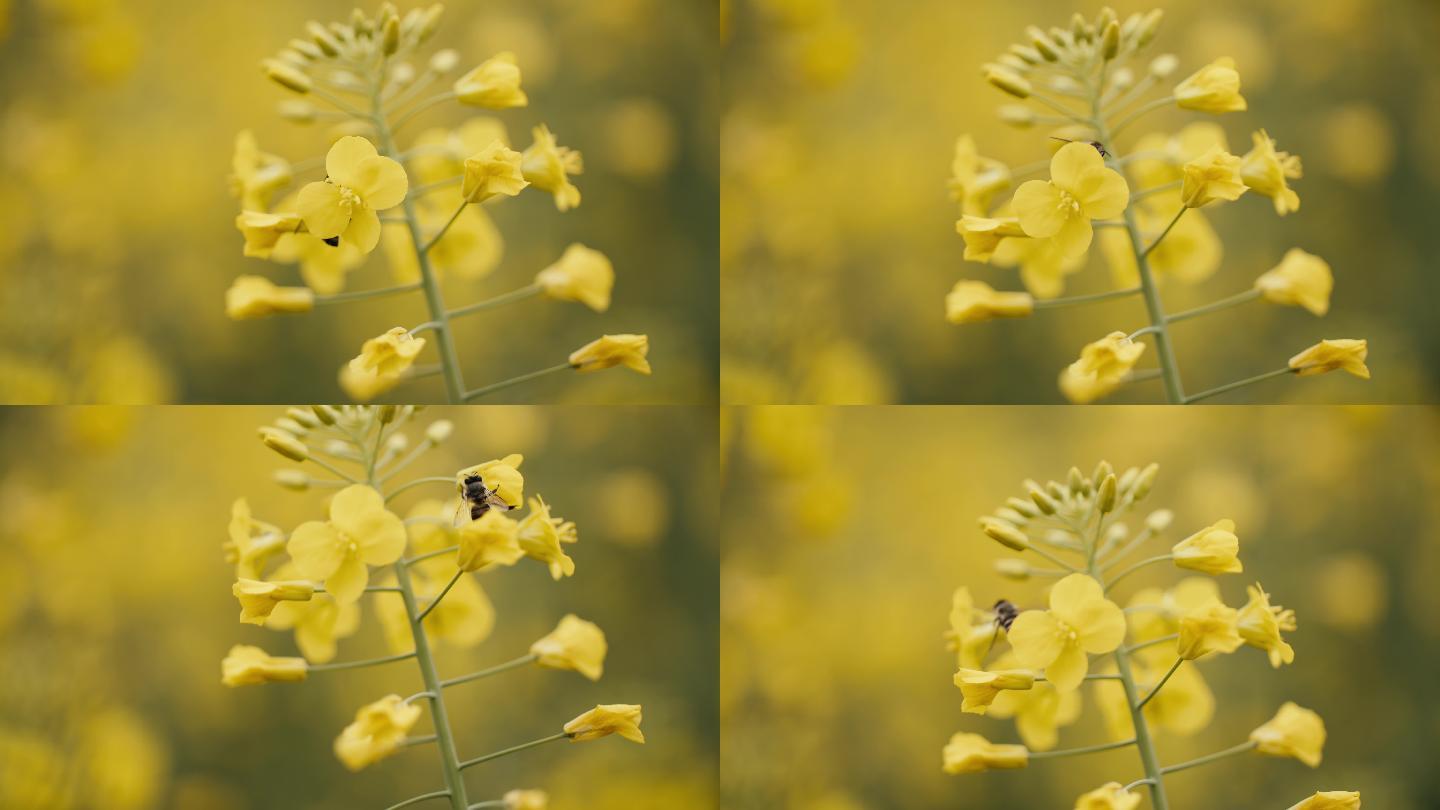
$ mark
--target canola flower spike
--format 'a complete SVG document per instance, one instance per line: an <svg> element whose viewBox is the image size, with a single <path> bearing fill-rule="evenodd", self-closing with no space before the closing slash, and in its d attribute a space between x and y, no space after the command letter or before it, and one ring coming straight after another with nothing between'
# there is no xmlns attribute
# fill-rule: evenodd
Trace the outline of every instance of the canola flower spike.
<svg viewBox="0 0 1440 810"><path fill-rule="evenodd" d="M515 53L503 50L453 80L446 91L422 98L423 91L460 66L461 54L451 49L422 53L438 29L443 8L438 4L401 13L388 3L373 15L357 10L345 22L306 22L303 35L260 63L265 76L294 95L279 104L280 117L301 125L335 121L339 135L322 158L293 162L261 150L253 131L243 130L236 138L228 185L241 206L235 220L246 257L298 266L304 287L279 287L261 275L240 276L226 293L226 314L235 321L393 295L421 292L430 318L410 329L398 326L366 343L359 355L340 368L339 383L351 400L368 402L407 382L430 376L441 376L449 403L462 403L569 368L588 371L622 365L648 375L645 335L611 335L573 354L571 361L474 388L467 387L451 321L536 296L581 303L597 313L609 309L615 269L602 252L572 244L558 262L541 270L531 283L509 293L457 307L447 307L439 282L442 271L473 279L488 275L500 265L503 239L490 215L474 205L516 196L530 186L550 195L561 213L577 208L582 194L572 179L585 170L580 150L562 145L547 125L538 123L524 152L511 148L505 124L493 118L474 118L453 129L428 129L402 148L397 136L405 125L438 105L449 104L503 111L529 105ZM347 293L346 279L381 242L398 286ZM324 177L289 191L298 176L323 167ZM427 347L438 353L438 364L410 367Z"/></svg>
<svg viewBox="0 0 1440 810"><path fill-rule="evenodd" d="M1062 394L1073 403L1095 402L1126 384L1159 378L1167 402L1186 405L1291 373L1301 377L1341 368L1368 380L1364 341L1327 341L1292 358L1287 367L1187 395L1171 330L1177 322L1204 317L1259 298L1284 306L1299 306L1320 317L1328 312L1333 281L1329 266L1296 254L1257 281L1253 289L1181 312L1167 312L1157 282L1161 276L1186 284L1199 284L1219 271L1224 252L1217 232L1196 209L1256 192L1269 199L1278 217L1299 211L1300 198L1290 183L1303 177L1301 158L1281 150L1265 128L1252 133L1253 146L1242 155L1232 153L1223 129L1209 121L1190 123L1175 133L1152 132L1131 143L1121 134L1151 113L1169 108L1212 115L1248 109L1235 60L1222 55L1164 90L1181 65L1174 54L1146 55L1164 17L1160 10L1122 17L1107 9L1092 19L1076 14L1068 26L1026 28L1025 38L980 68L985 80L1010 97L999 118L1022 132L1037 128L1054 151L1051 159L1011 168L982 154L982 149L968 133L956 138L948 187L962 214L955 228L964 241L964 260L1017 269L1026 294L1001 292L979 281L961 280L946 295L945 318L956 324L1027 315L1034 309L1095 303L1136 295L1143 299L1148 325L1091 343L1057 381ZM1098 228L1099 246L1116 282L1113 290L1062 299L1068 276L1082 272ZM1158 367L1136 372L1133 365L1148 342ZM1024 181L1006 198L1013 180L1049 169L1049 178Z"/></svg>
<svg viewBox="0 0 1440 810"><path fill-rule="evenodd" d="M1197 667L1185 662L1231 653L1246 645L1266 652L1275 668L1294 661L1294 651L1281 635L1297 628L1295 612L1274 604L1259 583L1249 588L1250 601L1238 609L1227 606L1212 575L1240 571L1234 521L1221 520L1174 544L1169 552L1131 564L1129 558L1165 534L1175 519L1170 509L1140 509L1157 482L1158 465L1118 470L1102 459L1088 476L1075 466L1060 480L1022 482L1024 497L1012 496L979 522L986 535L1017 551L1043 551L1057 567L1046 608L1020 611L1003 599L986 611L963 585L954 592L945 641L959 663L951 679L961 694L961 712L1012 720L1024 745L1000 743L968 731L958 731L942 749L942 768L951 775L1028 767L1043 760L1134 748L1145 775L1126 785L1112 780L1076 798L1076 810L1136 810L1148 795L1150 807L1169 810L1165 776L1251 753L1296 759L1314 768L1320 764L1327 731L1317 713L1288 702L1244 742L1184 762L1162 764L1153 738L1157 730L1188 737L1210 726L1219 702ZM1121 579L1149 565L1171 562L1210 575L1186 577L1168 589L1149 587L1137 590L1122 609L1110 596ZM1097 703L1112 741L1057 749L1058 729L1078 720L1087 692ZM1318 793L1290 809L1358 808L1358 793L1335 791ZM1021 560L1001 560L1022 565L1024 577L1037 573ZM1093 680L1093 691L1077 688Z"/></svg>

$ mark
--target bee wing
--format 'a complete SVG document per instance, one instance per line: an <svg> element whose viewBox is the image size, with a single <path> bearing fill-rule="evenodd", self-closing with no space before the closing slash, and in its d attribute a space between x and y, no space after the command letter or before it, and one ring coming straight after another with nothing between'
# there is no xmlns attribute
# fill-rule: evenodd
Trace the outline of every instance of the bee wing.
<svg viewBox="0 0 1440 810"><path fill-rule="evenodd" d="M469 504L462 499L457 506L452 522L454 527L459 527L463 525L467 522L469 511Z"/></svg>

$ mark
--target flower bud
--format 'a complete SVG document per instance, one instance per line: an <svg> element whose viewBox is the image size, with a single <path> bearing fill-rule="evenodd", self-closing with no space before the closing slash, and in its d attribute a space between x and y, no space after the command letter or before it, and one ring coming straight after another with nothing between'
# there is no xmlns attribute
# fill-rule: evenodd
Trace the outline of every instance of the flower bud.
<svg viewBox="0 0 1440 810"><path fill-rule="evenodd" d="M300 438L305 437L309 432L306 426L287 416L276 419L275 426L292 434Z"/></svg>
<svg viewBox="0 0 1440 810"><path fill-rule="evenodd" d="M1119 477L1118 488L1121 493L1129 492L1140 473L1139 468L1131 467L1125 470Z"/></svg>
<svg viewBox="0 0 1440 810"><path fill-rule="evenodd" d="M310 36L312 40L325 56L334 57L338 55L340 51L339 43L326 27L315 21L306 22L306 31Z"/></svg>
<svg viewBox="0 0 1440 810"><path fill-rule="evenodd" d="M309 428L314 428L318 427L322 424L312 411L303 408L295 407L291 407L286 409L286 415L291 419Z"/></svg>
<svg viewBox="0 0 1440 810"><path fill-rule="evenodd" d="M1112 474L1108 474L1101 482L1097 490L1097 504L1100 512L1104 514L1113 511L1116 505L1117 497L1117 478Z"/></svg>
<svg viewBox="0 0 1440 810"><path fill-rule="evenodd" d="M1045 60L1044 57L1040 54L1038 50L1032 47L1018 44L1012 44L1009 49L1009 53L1019 58L1026 63L1030 65L1036 65Z"/></svg>
<svg viewBox="0 0 1440 810"><path fill-rule="evenodd" d="M393 55L398 49L400 38L399 18L391 14L385 21L382 34L382 52L386 55Z"/></svg>
<svg viewBox="0 0 1440 810"><path fill-rule="evenodd" d="M1128 67L1121 67L1114 70L1110 78L1109 83L1112 90L1119 91L1129 90L1134 84L1135 78L1133 71Z"/></svg>
<svg viewBox="0 0 1440 810"><path fill-rule="evenodd" d="M1023 526L1028 523L1028 518L1024 515L1014 510L1007 507L1000 507L995 511L994 515L998 518L1019 527Z"/></svg>
<svg viewBox="0 0 1440 810"><path fill-rule="evenodd" d="M448 420L441 419L432 423L426 428L425 433L426 439L433 444L440 444L450 437L453 432L453 423Z"/></svg>
<svg viewBox="0 0 1440 810"><path fill-rule="evenodd" d="M1068 472L1067 482L1070 492L1076 494L1089 494L1091 484L1076 467L1072 466Z"/></svg>
<svg viewBox="0 0 1440 810"><path fill-rule="evenodd" d="M1176 55L1167 53L1158 56L1149 64L1149 73L1154 77L1158 79L1163 79L1169 77L1179 67L1179 60Z"/></svg>
<svg viewBox="0 0 1440 810"><path fill-rule="evenodd" d="M1163 9L1156 8L1144 16L1137 30L1137 47L1142 48L1148 45L1154 38L1158 30L1164 15Z"/></svg>
<svg viewBox="0 0 1440 810"><path fill-rule="evenodd" d="M331 406L323 405L315 405L311 407L312 411L321 422L327 425L334 425L337 420L337 414Z"/></svg>
<svg viewBox="0 0 1440 810"><path fill-rule="evenodd" d="M1109 462L1105 460L1101 460L1097 464L1091 476L1091 481L1100 482L1107 476L1113 474L1113 469Z"/></svg>
<svg viewBox="0 0 1440 810"><path fill-rule="evenodd" d="M408 62L399 62L392 67L390 74L390 79L392 83L398 86L408 86L415 80L416 76L415 68Z"/></svg>
<svg viewBox="0 0 1440 810"><path fill-rule="evenodd" d="M1006 500L1006 505L1010 508L1028 517L1034 517L1039 515L1039 510L1033 502L1012 496Z"/></svg>
<svg viewBox="0 0 1440 810"><path fill-rule="evenodd" d="M344 441L339 439L332 439L326 442L323 449L329 455L340 458L357 458L356 453L351 449L351 445Z"/></svg>
<svg viewBox="0 0 1440 810"><path fill-rule="evenodd" d="M275 470L273 474L273 480L281 486L287 489L298 491L308 490L310 483L310 477L302 471L295 469L285 468Z"/></svg>
<svg viewBox="0 0 1440 810"><path fill-rule="evenodd" d="M1027 98L1031 93L1031 86L1029 82L1018 74L1004 67L994 66L985 74L985 79L1000 90L1020 98Z"/></svg>
<svg viewBox="0 0 1440 810"><path fill-rule="evenodd" d="M357 8L352 11L351 20L351 25L358 34L369 34L374 30L372 22L364 13L361 9Z"/></svg>
<svg viewBox="0 0 1440 810"><path fill-rule="evenodd" d="M1119 50L1120 36L1119 38L1120 31L1118 22L1112 21L1103 28L1101 52L1105 60L1113 60L1117 55Z"/></svg>
<svg viewBox="0 0 1440 810"><path fill-rule="evenodd" d="M1075 12L1072 16L1070 31L1077 41L1083 41L1087 40L1093 36L1093 28L1090 24L1079 12Z"/></svg>
<svg viewBox="0 0 1440 810"><path fill-rule="evenodd" d="M1112 7L1104 6L1097 16L1097 28L1102 30L1107 27L1110 23L1116 22L1118 26L1118 18L1116 13Z"/></svg>
<svg viewBox="0 0 1440 810"><path fill-rule="evenodd" d="M1029 579L1031 572L1031 567L1026 561L1016 558L1002 558L994 562L994 567L997 573L1008 579L1023 581Z"/></svg>
<svg viewBox="0 0 1440 810"><path fill-rule="evenodd" d="M1053 40L1037 27L1031 26L1026 32L1033 48L1047 61L1053 62L1059 60L1059 52Z"/></svg>
<svg viewBox="0 0 1440 810"><path fill-rule="evenodd" d="M1152 488L1158 474L1158 464L1152 463L1142 470L1137 478L1132 496L1133 502L1138 502L1146 497Z"/></svg>
<svg viewBox="0 0 1440 810"><path fill-rule="evenodd" d="M1146 528L1155 533L1161 533L1170 526L1173 520L1173 512L1167 509L1161 509L1153 512L1148 515L1145 520Z"/></svg>
<svg viewBox="0 0 1440 810"><path fill-rule="evenodd" d="M1001 121L1009 125L1019 128L1028 128L1034 125L1036 116L1033 110L1023 105L1005 105L998 109L998 115Z"/></svg>
<svg viewBox="0 0 1440 810"><path fill-rule="evenodd" d="M314 122L317 116L317 110L314 105L302 100L294 99L284 99L277 106L277 113L281 118L296 124L309 124Z"/></svg>
<svg viewBox="0 0 1440 810"><path fill-rule="evenodd" d="M444 9L442 4L437 3L425 11L416 31L417 42L423 42L433 35L437 28Z"/></svg>
<svg viewBox="0 0 1440 810"><path fill-rule="evenodd" d="M382 405L378 410L379 423L383 424L388 424L394 421L397 413L397 406L393 405Z"/></svg>
<svg viewBox="0 0 1440 810"><path fill-rule="evenodd" d="M271 449L280 454L295 461L305 461L308 457L308 448L302 442L292 435L274 427L267 426L259 428L259 434L264 444Z"/></svg>
<svg viewBox="0 0 1440 810"><path fill-rule="evenodd" d="M1003 545L1016 551L1023 551L1029 547L1029 541L1025 534L1018 529L1011 525L989 517L980 519L981 527L985 534Z"/></svg>
<svg viewBox="0 0 1440 810"><path fill-rule="evenodd" d="M263 63L267 78L288 89L301 94L308 93L312 88L312 81L310 77L293 66L271 59Z"/></svg>
<svg viewBox="0 0 1440 810"><path fill-rule="evenodd" d="M317 44L313 42L299 39L292 39L288 44L289 49L293 50L305 58L306 60L311 61L321 58L324 54Z"/></svg>
<svg viewBox="0 0 1440 810"><path fill-rule="evenodd" d="M1035 504L1044 514L1051 515L1055 514L1057 510L1057 503L1047 493L1032 484L1027 493L1028 495Z"/></svg>
<svg viewBox="0 0 1440 810"><path fill-rule="evenodd" d="M434 53L430 60L429 66L431 70L437 73L446 73L455 69L459 65L460 59L460 55L455 49L443 49Z"/></svg>

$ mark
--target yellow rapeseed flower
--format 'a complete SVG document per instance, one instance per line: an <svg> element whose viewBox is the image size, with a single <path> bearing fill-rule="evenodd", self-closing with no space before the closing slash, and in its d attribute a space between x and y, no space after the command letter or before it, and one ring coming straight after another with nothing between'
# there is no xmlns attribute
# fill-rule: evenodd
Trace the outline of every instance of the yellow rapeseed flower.
<svg viewBox="0 0 1440 810"><path fill-rule="evenodd" d="M296 207L309 232L321 239L338 238L357 247L366 254L379 243L381 228L378 212L400 204L408 192L408 178L403 167L392 159L378 155L376 148L367 138L345 135L332 146L326 156L327 180L308 184L301 189L297 198Z"/></svg>
<svg viewBox="0 0 1440 810"><path fill-rule="evenodd" d="M243 255L254 258L269 259L282 238L299 230L302 223L301 217L295 213L269 213L251 210L244 210L236 218L236 226L244 237Z"/></svg>
<svg viewBox="0 0 1440 810"><path fill-rule="evenodd" d="M1181 200L1186 208L1198 208L1217 200L1235 201L1248 190L1240 175L1241 159L1215 146L1197 159L1184 164L1183 170Z"/></svg>
<svg viewBox="0 0 1440 810"><path fill-rule="evenodd" d="M1266 652L1273 668L1294 662L1294 649L1282 638L1281 633L1295 631L1297 624L1294 611L1270 603L1268 593L1257 583L1247 589L1250 599L1239 611L1237 626L1239 634L1246 644Z"/></svg>
<svg viewBox="0 0 1440 810"><path fill-rule="evenodd" d="M1251 732L1249 739L1257 745L1257 752L1273 756L1294 758L1313 768L1321 763L1326 734L1324 724L1319 715L1292 702L1285 702L1272 720Z"/></svg>
<svg viewBox="0 0 1440 810"><path fill-rule="evenodd" d="M630 704L602 704L581 714L564 725L563 730L570 738L573 743L596 739L616 734L627 740L642 744L646 741L639 727L642 720L642 706Z"/></svg>
<svg viewBox="0 0 1440 810"><path fill-rule="evenodd" d="M232 593L240 602L242 609L240 617L241 622L259 625L264 625L277 605L286 601L309 601L315 592L312 583L303 580L281 581L260 581L241 577L232 586Z"/></svg>
<svg viewBox="0 0 1440 810"><path fill-rule="evenodd" d="M1247 110L1247 102L1240 93L1240 78L1233 59L1229 57L1221 57L1184 80L1173 90L1176 101L1181 108L1214 113L1221 113Z"/></svg>
<svg viewBox="0 0 1440 810"><path fill-rule="evenodd" d="M1209 574L1236 573L1243 571L1243 566L1238 557L1239 544L1234 522L1228 519L1222 519L1214 524L1191 535L1173 546L1172 551L1176 567L1205 572Z"/></svg>
<svg viewBox="0 0 1440 810"><path fill-rule="evenodd" d="M1143 711L1146 722L1152 730L1157 729L1182 737L1193 735L1208 727L1214 717L1216 701L1199 668L1182 666L1174 672L1159 693L1145 705ZM1135 735L1130 705L1122 685L1118 681L1107 680L1094 683L1093 694L1102 714L1108 735L1115 740L1133 739ZM1156 684L1174 664L1173 651L1157 646L1137 653L1132 661L1132 670L1137 683Z"/></svg>
<svg viewBox="0 0 1440 810"><path fill-rule="evenodd" d="M1058 239L1006 238L1000 241L990 261L993 265L1001 267L1018 267L1022 282L1027 290L1037 299L1048 299L1057 297L1063 293L1065 286L1065 277L1083 269L1085 262L1085 254L1068 255L1064 252Z"/></svg>
<svg viewBox="0 0 1440 810"><path fill-rule="evenodd" d="M1292 806L1289 810L1361 810L1361 797L1359 792L1351 791L1320 791Z"/></svg>
<svg viewBox="0 0 1440 810"><path fill-rule="evenodd" d="M952 199L959 203L963 214L985 216L993 196L1010 186L1011 176L1009 169L999 161L979 155L973 137L967 134L959 137L956 142L954 158L952 162L952 175L948 185Z"/></svg>
<svg viewBox="0 0 1440 810"><path fill-rule="evenodd" d="M513 510L523 504L524 479L518 468L523 464L524 457L520 454L510 454L500 459L490 460L458 471L456 475L457 494L464 496L465 479L476 475L480 476L485 487L491 491Z"/></svg>
<svg viewBox="0 0 1440 810"><path fill-rule="evenodd" d="M953 677L954 684L960 688L963 695L962 711L983 715L999 694L1006 690L1028 690L1034 687L1034 674L1027 670L994 670L990 671L962 668Z"/></svg>
<svg viewBox="0 0 1440 810"><path fill-rule="evenodd" d="M1027 236L1017 217L988 217L965 214L956 222L956 230L962 237L966 246L963 258L968 261L989 262L1004 239L1023 238Z"/></svg>
<svg viewBox="0 0 1440 810"><path fill-rule="evenodd" d="M610 304L614 275L612 263L604 254L577 242L568 246L558 261L542 270L535 276L535 282L548 297L559 300L578 301L598 312L605 312Z"/></svg>
<svg viewBox="0 0 1440 810"><path fill-rule="evenodd" d="M285 538L278 527L256 520L246 499L240 498L232 503L231 516L227 527L228 539L222 546L227 562L235 565L237 578L259 579L268 560L284 548Z"/></svg>
<svg viewBox="0 0 1440 810"><path fill-rule="evenodd" d="M1106 395L1123 383L1145 350L1145 344L1132 341L1122 332L1116 331L1084 347L1079 359L1067 367L1060 375L1059 385L1063 394L1073 403L1086 404Z"/></svg>
<svg viewBox="0 0 1440 810"><path fill-rule="evenodd" d="M1050 683L1038 682L1030 690L1006 690L996 696L987 711L988 716L1001 719L1013 718L1022 742L1032 751L1045 751L1053 749L1058 744L1058 728L1073 724L1079 717L1083 706L1079 691L1058 692ZM1015 662L1012 654L1008 653L995 662L996 669Z"/></svg>
<svg viewBox="0 0 1440 810"><path fill-rule="evenodd" d="M1237 624L1238 611L1215 601L1180 617L1177 653L1181 659L1193 660L1214 652L1230 653L1242 645L1243 641L1238 633Z"/></svg>
<svg viewBox="0 0 1440 810"><path fill-rule="evenodd" d="M524 179L536 187L553 195L557 209L565 211L578 206L581 200L580 190L570 182L569 176L583 173L583 160L580 152L558 145L555 137L543 123L532 130L534 143L523 152L521 166Z"/></svg>
<svg viewBox="0 0 1440 810"><path fill-rule="evenodd" d="M1017 658L1026 667L1045 669L1047 679L1060 691L1074 690L1080 685L1089 668L1087 654L1111 653L1124 639L1126 628L1124 615L1119 607L1105 598L1102 586L1094 579L1084 574L1070 574L1055 584L1049 595L1049 611L1032 610L1021 613L1012 624L1008 636Z"/></svg>
<svg viewBox="0 0 1440 810"><path fill-rule="evenodd" d="M553 579L557 580L574 574L575 568L574 560L565 554L561 543L573 543L578 541L575 523L550 516L549 506L539 496L529 499L530 513L518 523L517 540L525 555L547 564Z"/></svg>
<svg viewBox="0 0 1440 810"><path fill-rule="evenodd" d="M234 645L222 663L222 684L232 687L270 682L291 682L304 680L309 672L306 659L291 657L271 657L258 647L243 645Z"/></svg>
<svg viewBox="0 0 1440 810"><path fill-rule="evenodd" d="M1088 249L1093 236L1091 220L1117 217L1126 209L1129 199L1129 188L1123 176L1106 166L1098 151L1087 143L1068 143L1055 153L1051 162L1051 177L1050 181L1030 180L1016 190L1011 204L1026 235L1039 238L1054 237L1061 252L1067 255L1078 255Z"/></svg>
<svg viewBox="0 0 1440 810"><path fill-rule="evenodd" d="M282 158L261 151L254 133L248 129L237 134L232 162L232 174L229 179L232 194L240 200L242 209L254 211L268 211L270 198L275 192L290 184L293 175L290 164Z"/></svg>
<svg viewBox="0 0 1440 810"><path fill-rule="evenodd" d="M1240 172L1245 184L1259 193L1272 199L1277 214L1283 216L1299 209L1300 201L1297 193L1288 186L1288 180L1301 178L1303 174L1301 158L1276 150L1274 141L1263 128L1253 134L1254 148L1243 157Z"/></svg>
<svg viewBox="0 0 1440 810"><path fill-rule="evenodd" d="M403 327L396 327L379 336L368 340L363 344L361 353L341 367L340 384L353 399L367 401L392 388L401 381L403 375L411 366L426 344L425 339L415 337Z"/></svg>
<svg viewBox="0 0 1440 810"><path fill-rule="evenodd" d="M548 794L540 790L510 790L501 798L504 803L503 810L548 810Z"/></svg>
<svg viewBox="0 0 1440 810"><path fill-rule="evenodd" d="M1333 284L1333 276L1330 266L1321 258L1298 248L1292 248L1287 252L1279 265L1257 278L1254 286L1268 301L1281 305L1299 305L1317 316L1324 316L1328 311Z"/></svg>
<svg viewBox="0 0 1440 810"><path fill-rule="evenodd" d="M948 649L957 653L958 667L982 670L984 657L990 648L995 635L992 622L976 622L974 601L970 591L963 586L955 590L952 599L952 607L949 617L950 629L945 634Z"/></svg>
<svg viewBox="0 0 1440 810"><path fill-rule="evenodd" d="M459 547L457 555L457 566L464 571L478 571L497 565L511 566L525 555L519 544L517 532L518 523L499 510L491 508L477 520L469 521L459 528Z"/></svg>
<svg viewBox="0 0 1440 810"><path fill-rule="evenodd" d="M405 548L406 536L404 525L400 518L387 510L380 492L366 485L353 485L339 491L330 501L328 521L311 521L301 524L292 533L287 547L298 571L309 579L325 581L327 592L341 604L358 600L369 581L368 565L388 565L400 557Z"/></svg>
<svg viewBox="0 0 1440 810"><path fill-rule="evenodd" d="M607 650L607 643L603 631L596 625L569 613L562 618L554 630L531 645L530 653L537 657L537 665L552 669L576 671L592 681L598 681L603 674L603 665Z"/></svg>
<svg viewBox="0 0 1440 810"><path fill-rule="evenodd" d="M961 732L954 734L943 750L942 757L943 771L950 774L976 773L996 769L1018 769L1028 766L1029 753L1025 746L1010 744L992 744L981 735Z"/></svg>
<svg viewBox="0 0 1440 810"><path fill-rule="evenodd" d="M315 297L313 291L305 287L279 287L263 276L243 275L236 278L226 293L226 315L233 320L255 319L279 313L298 313L312 311Z"/></svg>
<svg viewBox="0 0 1440 810"><path fill-rule="evenodd" d="M567 360L577 371L586 372L597 371L620 365L644 375L651 374L651 368L646 358L648 351L648 336L641 334L606 335L572 352Z"/></svg>
<svg viewBox="0 0 1440 810"><path fill-rule="evenodd" d="M1363 339L1327 339L1308 348L1290 359L1288 365L1300 376L1308 376L1336 370L1343 370L1362 379L1370 379L1370 372L1365 363L1368 353L1368 342Z"/></svg>
<svg viewBox="0 0 1440 810"><path fill-rule="evenodd" d="M351 771L358 771L388 756L399 748L422 713L421 706L405 703L400 696L392 694L359 709L354 721L344 728L333 744L336 757Z"/></svg>
<svg viewBox="0 0 1440 810"><path fill-rule="evenodd" d="M522 154L509 148L497 139L465 160L461 189L461 195L468 203L479 203L498 195L515 196L529 184L522 173Z"/></svg>
<svg viewBox="0 0 1440 810"><path fill-rule="evenodd" d="M1027 292L999 292L983 282L971 280L963 280L956 283L946 298L946 316L949 323L959 324L980 322L996 318L1013 318L1029 316L1033 312L1034 300Z"/></svg>
<svg viewBox="0 0 1440 810"><path fill-rule="evenodd" d="M504 109L527 106L529 100L521 87L521 72L516 62L514 53L502 52L487 60L458 79L452 87L459 101L466 104L494 109Z"/></svg>
<svg viewBox="0 0 1440 810"><path fill-rule="evenodd" d="M358 602L339 603L326 594L317 594L309 602L283 602L277 605L265 623L268 628L278 630L293 630L295 641L305 659L313 663L323 663L333 660L337 652L339 639L350 637L358 630L360 621L360 607ZM293 574L293 564L287 564L277 575L291 575L283 572L288 570Z"/></svg>
<svg viewBox="0 0 1440 810"><path fill-rule="evenodd" d="M1140 805L1142 798L1140 794L1133 793L1117 782L1110 782L1079 797L1076 802L1074 810L1133 810Z"/></svg>

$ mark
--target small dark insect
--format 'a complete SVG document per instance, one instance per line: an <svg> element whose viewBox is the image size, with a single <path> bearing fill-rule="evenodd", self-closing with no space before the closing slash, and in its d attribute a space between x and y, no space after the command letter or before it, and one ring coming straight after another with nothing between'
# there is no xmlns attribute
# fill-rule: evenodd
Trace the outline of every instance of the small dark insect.
<svg viewBox="0 0 1440 810"><path fill-rule="evenodd" d="M338 247L339 241L339 235L333 237L322 239L326 244L332 247Z"/></svg>
<svg viewBox="0 0 1440 810"><path fill-rule="evenodd" d="M992 647L997 639L1001 628L1008 632L1012 624L1019 615L1020 611L1018 607L1008 600L1002 598L996 601L993 607L995 630L991 642Z"/></svg>
<svg viewBox="0 0 1440 810"><path fill-rule="evenodd" d="M468 507L471 521L477 520L492 508L497 508L503 511L509 511L512 507L497 495L498 487L494 489L487 488L481 476L477 475L470 475L463 480L463 501L457 509L455 520L455 525L460 525L464 510Z"/></svg>
<svg viewBox="0 0 1440 810"><path fill-rule="evenodd" d="M1089 143L1102 157L1107 158L1111 157L1110 153L1106 150L1101 142L1097 141L1090 141ZM1070 143L1081 142L1055 136L1051 136L1051 139Z"/></svg>

